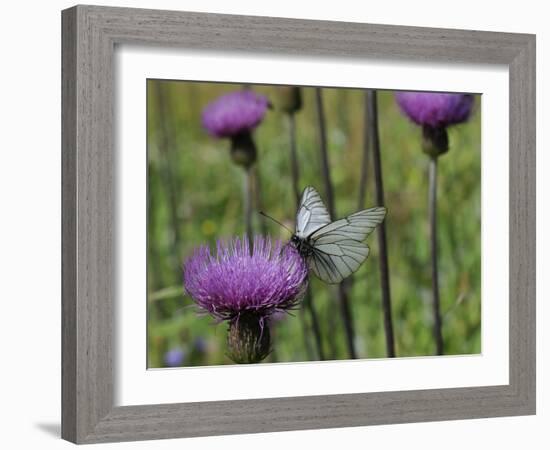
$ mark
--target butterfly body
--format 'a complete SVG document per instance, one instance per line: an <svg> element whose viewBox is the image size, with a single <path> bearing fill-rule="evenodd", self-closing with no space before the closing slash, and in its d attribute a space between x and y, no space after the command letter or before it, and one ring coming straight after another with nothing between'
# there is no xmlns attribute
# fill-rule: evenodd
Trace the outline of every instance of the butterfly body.
<svg viewBox="0 0 550 450"><path fill-rule="evenodd" d="M313 187L309 186L304 189L296 217L296 229L290 241L300 254L308 263L310 268L318 278L330 284L338 283L357 270L369 255L369 247L362 242L384 219L386 212L385 207L377 207L357 212L345 218L332 222L329 214L317 191Z"/></svg>
<svg viewBox="0 0 550 450"><path fill-rule="evenodd" d="M313 248L306 237L304 240L295 234L293 234L291 238L291 243L296 249L302 257L306 258L310 257L313 253Z"/></svg>

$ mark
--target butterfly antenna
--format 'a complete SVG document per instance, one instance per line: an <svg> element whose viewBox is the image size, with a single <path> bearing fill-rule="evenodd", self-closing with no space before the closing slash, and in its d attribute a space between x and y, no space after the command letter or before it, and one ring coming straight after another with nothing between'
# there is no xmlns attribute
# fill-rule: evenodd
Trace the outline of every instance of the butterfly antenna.
<svg viewBox="0 0 550 450"><path fill-rule="evenodd" d="M293 234L293 231L291 230L282 223L279 221L268 215L262 211L259 211L259 214L267 218L268 218L284 228L292 234Z"/></svg>

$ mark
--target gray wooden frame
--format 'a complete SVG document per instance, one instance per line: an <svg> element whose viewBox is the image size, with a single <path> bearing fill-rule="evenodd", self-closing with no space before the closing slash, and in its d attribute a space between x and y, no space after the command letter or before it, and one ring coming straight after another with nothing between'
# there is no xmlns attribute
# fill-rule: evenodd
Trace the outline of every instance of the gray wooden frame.
<svg viewBox="0 0 550 450"><path fill-rule="evenodd" d="M302 20L88 6L76 6L62 12L62 213L62 438L78 443L86 443L276 431L535 414L535 39L534 35ZM510 95L510 342L510 379L508 385L481 387L246 400L114 407L113 388L114 240L114 170L115 150L113 135L113 54L115 45L128 43L197 49L357 58L378 58L419 61L503 64L509 67Z"/></svg>

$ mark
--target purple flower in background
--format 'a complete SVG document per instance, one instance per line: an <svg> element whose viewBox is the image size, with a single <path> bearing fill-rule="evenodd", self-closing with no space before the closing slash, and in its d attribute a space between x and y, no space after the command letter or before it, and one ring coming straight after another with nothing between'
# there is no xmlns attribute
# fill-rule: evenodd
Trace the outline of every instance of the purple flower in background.
<svg viewBox="0 0 550 450"><path fill-rule="evenodd" d="M248 170L256 160L257 150L250 132L261 123L269 106L269 102L267 98L250 90L242 90L233 92L222 96L205 107L202 114L202 124L209 134L218 138L231 138L230 150L233 161Z"/></svg>
<svg viewBox="0 0 550 450"><path fill-rule="evenodd" d="M178 367L182 365L185 359L185 352L180 348L173 348L165 353L164 358L164 362L166 366L171 367Z"/></svg>
<svg viewBox="0 0 550 450"><path fill-rule="evenodd" d="M447 127L453 125L467 121L471 113L474 101L473 95L468 94L435 93L413 92L397 92L396 100L402 112L411 120L422 127L423 136L422 147L424 152L434 158L448 151L449 147Z"/></svg>
<svg viewBox="0 0 550 450"><path fill-rule="evenodd" d="M269 104L268 99L264 96L256 93L250 90L242 90L233 92L220 97L205 107L202 114L202 122L204 127L212 136L220 138L227 137L232 137L241 133L250 131L260 124L263 119Z"/></svg>
<svg viewBox="0 0 550 450"><path fill-rule="evenodd" d="M466 121L469 117L473 106L474 98L471 94L434 93L412 92L397 92L396 99L398 104L403 113L407 115L411 120L417 124L422 126L426 125L435 128L440 128Z"/></svg>
<svg viewBox="0 0 550 450"><path fill-rule="evenodd" d="M429 188L428 203L428 218L430 233L429 240L430 246L432 285L433 322L434 338L436 345L436 354L441 355L444 349L439 288L437 234L437 175L438 157L447 152L449 148L448 127L468 120L472 111L474 96L469 94L406 92L399 92L395 94L396 100L402 112L411 120L422 128L422 150L430 157L428 175Z"/></svg>
<svg viewBox="0 0 550 450"><path fill-rule="evenodd" d="M282 245L279 241L274 244L267 238L256 236L251 250L247 239L236 238L228 242L218 242L215 256L207 245L197 249L184 265L184 285L187 292L202 310L207 312L220 321L225 320L229 321L228 341L229 357L238 363L246 363L259 362L270 353L270 339L268 318L275 313L287 311L295 307L304 294L307 283L308 268L304 260L294 248L288 245Z"/></svg>

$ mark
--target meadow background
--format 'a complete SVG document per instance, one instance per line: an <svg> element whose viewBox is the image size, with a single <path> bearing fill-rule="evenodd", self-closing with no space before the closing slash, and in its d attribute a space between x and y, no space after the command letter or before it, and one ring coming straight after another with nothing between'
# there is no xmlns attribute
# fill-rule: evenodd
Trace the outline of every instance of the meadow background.
<svg viewBox="0 0 550 450"><path fill-rule="evenodd" d="M165 353L175 349L183 355L181 366L233 364L226 354L226 324L216 324L210 316L200 315L182 287L182 264L196 246L244 233L242 190L242 168L231 162L228 139L213 139L201 126L201 110L219 95L244 88L238 84L227 84L148 80L147 98L148 154L147 282L148 290L148 367L165 367ZM378 91L382 167L384 183L392 308L396 353L398 357L433 355L436 349L432 333L431 285L428 231L428 158L421 150L421 130L402 116L391 91ZM445 354L476 354L481 350L481 128L480 96L476 96L474 113L468 123L449 128L450 151L439 159L438 190L438 232L441 303ZM358 210L358 190L365 137L365 90L323 88L330 165L338 219ZM246 86L267 96L274 106L254 133L258 154L257 168L261 176L263 210L293 229L296 210L290 173L288 123L286 115L277 109L277 90L270 86ZM357 353L360 358L386 357L381 298L377 236L375 231L367 240L372 254L354 275L350 290L350 298ZM301 309L274 322L271 329L273 352L264 362L318 360L309 316ZM303 108L295 116L301 187L312 184L324 195L319 154L319 138L313 88L302 88ZM335 290L311 275L312 298L319 317L323 348L329 359L347 359L345 336ZM255 214L255 229L265 226L270 236L286 241L290 237L285 229ZM367 183L366 207L375 206L372 162Z"/></svg>

